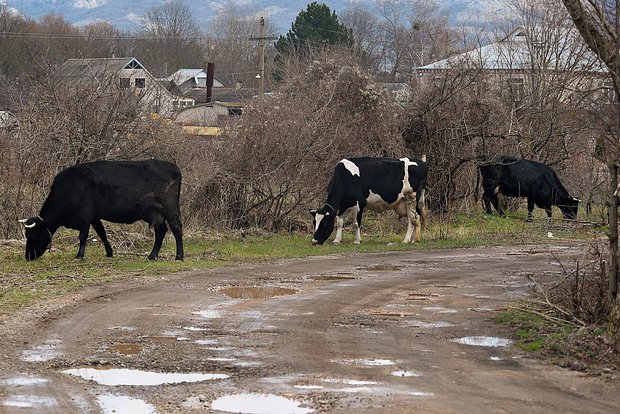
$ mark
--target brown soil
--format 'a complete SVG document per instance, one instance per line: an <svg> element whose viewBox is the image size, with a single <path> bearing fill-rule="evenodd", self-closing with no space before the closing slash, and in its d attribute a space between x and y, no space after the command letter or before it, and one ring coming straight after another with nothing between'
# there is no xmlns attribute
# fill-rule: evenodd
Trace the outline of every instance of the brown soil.
<svg viewBox="0 0 620 414"><path fill-rule="evenodd" d="M537 245L405 252L369 255L340 255L210 271L194 271L98 288L33 307L5 321L0 327L0 413L101 413L101 398L109 395L131 397L149 404L160 413L220 412L210 408L217 397L240 393L272 394L300 402L300 410L328 413L620 413L620 382L612 375L597 378L529 358L512 343L509 331L491 321L510 302L529 294L526 273L562 274L558 261L568 264L581 257L585 247L576 242L556 242L552 245ZM192 383L160 385L104 385L61 372L78 367L140 369L148 372L222 374L228 377ZM486 346L462 344L468 341Z"/></svg>

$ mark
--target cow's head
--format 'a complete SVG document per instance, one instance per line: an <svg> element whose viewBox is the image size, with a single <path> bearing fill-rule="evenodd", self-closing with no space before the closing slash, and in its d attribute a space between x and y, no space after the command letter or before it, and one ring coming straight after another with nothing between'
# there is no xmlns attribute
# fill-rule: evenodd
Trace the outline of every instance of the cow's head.
<svg viewBox="0 0 620 414"><path fill-rule="evenodd" d="M317 244L322 245L329 237L333 231L335 218L336 213L335 213L334 209L327 205L317 210L310 210L310 213L313 217L313 226L314 232L312 242L312 244Z"/></svg>
<svg viewBox="0 0 620 414"><path fill-rule="evenodd" d="M52 239L51 233L42 218L37 216L28 219L18 220L24 225L26 238L26 242L25 259L29 261L31 260L35 260L45 253L46 250L50 247Z"/></svg>
<svg viewBox="0 0 620 414"><path fill-rule="evenodd" d="M564 219L571 220L575 220L577 217L578 205L581 200L571 196L569 196L564 202L558 205L558 206L561 211L563 215Z"/></svg>

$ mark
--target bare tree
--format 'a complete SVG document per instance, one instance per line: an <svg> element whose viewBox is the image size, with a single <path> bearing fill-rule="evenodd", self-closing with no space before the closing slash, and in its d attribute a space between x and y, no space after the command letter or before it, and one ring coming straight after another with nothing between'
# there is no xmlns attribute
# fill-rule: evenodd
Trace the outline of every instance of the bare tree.
<svg viewBox="0 0 620 414"><path fill-rule="evenodd" d="M183 67L203 67L205 63L203 41L203 35L188 6L180 0L174 0L148 10L144 17L142 24L142 30L137 34L141 41L139 55L144 63L155 76L166 76Z"/></svg>
<svg viewBox="0 0 620 414"><path fill-rule="evenodd" d="M616 335L620 334L620 299L618 295L619 274L618 209L620 197L620 191L618 191L618 174L620 167L620 2L616 0L562 0L580 34L588 46L601 59L608 69L615 89L616 103L615 132L611 126L606 144L607 148L607 161L610 174L609 214L610 276L610 295L613 305L612 319Z"/></svg>

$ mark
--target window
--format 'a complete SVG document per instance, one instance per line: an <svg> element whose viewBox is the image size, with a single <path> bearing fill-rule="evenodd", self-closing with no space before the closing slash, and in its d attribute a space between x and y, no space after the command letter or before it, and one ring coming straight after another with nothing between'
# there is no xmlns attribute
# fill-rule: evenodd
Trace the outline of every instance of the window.
<svg viewBox="0 0 620 414"><path fill-rule="evenodd" d="M141 89L145 88L145 78L135 78L135 87Z"/></svg>
<svg viewBox="0 0 620 414"><path fill-rule="evenodd" d="M128 89L130 86L130 79L128 78L120 78L120 88L124 89Z"/></svg>

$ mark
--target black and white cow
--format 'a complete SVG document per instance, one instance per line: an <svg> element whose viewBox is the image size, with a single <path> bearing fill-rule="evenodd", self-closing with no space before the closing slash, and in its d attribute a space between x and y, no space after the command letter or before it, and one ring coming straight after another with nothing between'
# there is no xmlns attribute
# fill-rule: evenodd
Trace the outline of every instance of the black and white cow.
<svg viewBox="0 0 620 414"><path fill-rule="evenodd" d="M155 244L148 258L156 260L169 224L176 241L176 260L182 260L184 256L182 237L182 228L179 206L181 182L181 172L174 163L160 160L147 160L143 161L98 161L71 166L58 173L54 180L49 194L37 216L19 221L25 226L26 240L25 260L35 260L43 254L51 244L53 234L62 226L79 231L79 248L75 259L82 259L91 224L104 245L107 257L111 257L113 253L101 220L119 223L132 223L139 220L143 220L150 224L155 233Z"/></svg>
<svg viewBox="0 0 620 414"><path fill-rule="evenodd" d="M314 227L313 244L323 244L333 232L335 220L337 227L334 243L340 243L342 238L342 230L344 222L343 215L350 213L354 214L355 244L359 244L361 240L360 230L363 212L367 208L373 211L381 212L391 210L408 219L408 228L402 243L420 240L420 221L425 219L426 214L424 196L424 191L428 169L425 159L408 159L360 157L341 160L336 166L328 188L328 194L324 206L317 210L310 211L314 218Z"/></svg>
<svg viewBox="0 0 620 414"><path fill-rule="evenodd" d="M555 205L559 207L565 219L576 219L579 200L571 196L562 184L553 169L546 165L538 162L507 156L497 156L483 159L478 166L482 176L483 188L483 202L487 214L492 214L491 204L493 205L499 214L504 216L504 212L499 205L498 194L502 194L509 197L526 197L528 205L528 220L532 220L532 213L535 205L545 210L550 219L552 215L552 206Z"/></svg>

